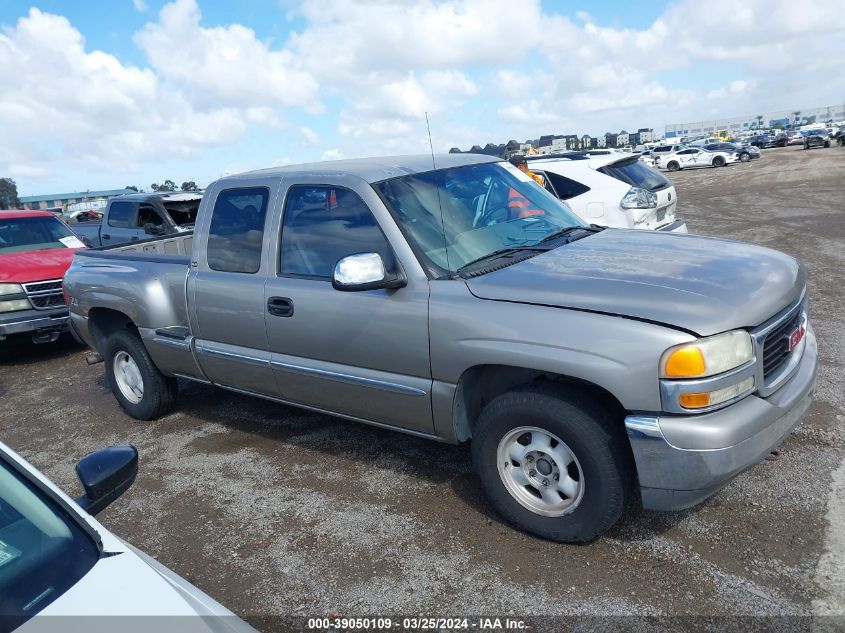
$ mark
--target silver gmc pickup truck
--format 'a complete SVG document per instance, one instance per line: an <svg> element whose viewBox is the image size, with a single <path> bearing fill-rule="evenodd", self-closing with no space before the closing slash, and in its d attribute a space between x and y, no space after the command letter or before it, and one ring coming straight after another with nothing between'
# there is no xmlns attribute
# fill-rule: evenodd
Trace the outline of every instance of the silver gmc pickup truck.
<svg viewBox="0 0 845 633"><path fill-rule="evenodd" d="M707 237L587 226L562 203L509 164L475 154L354 160L268 169L220 179L205 191L194 232L110 249L78 251L64 281L74 330L104 358L107 379L118 402L134 418L150 421L173 407L179 377L449 443L471 442L473 463L490 502L506 520L536 535L564 542L590 541L612 527L629 504L670 511L699 503L773 450L791 433L810 404L816 376L817 346L808 319L804 269L793 257L765 248Z"/></svg>

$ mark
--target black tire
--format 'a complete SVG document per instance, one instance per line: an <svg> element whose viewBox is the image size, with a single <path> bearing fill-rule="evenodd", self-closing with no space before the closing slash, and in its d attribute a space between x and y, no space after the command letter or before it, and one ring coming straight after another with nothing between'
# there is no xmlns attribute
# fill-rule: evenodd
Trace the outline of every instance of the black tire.
<svg viewBox="0 0 845 633"><path fill-rule="evenodd" d="M173 408L177 394L177 379L164 376L156 367L139 337L131 331L120 330L111 334L106 340L103 353L107 381L119 405L133 418L146 421L156 419ZM116 357L127 354L135 364L142 380L142 394L136 403L129 399L122 391L115 372Z"/></svg>
<svg viewBox="0 0 845 633"><path fill-rule="evenodd" d="M726 161L724 157L720 156L716 156L713 158L713 162L712 164L716 167L721 167L726 165Z"/></svg>
<svg viewBox="0 0 845 633"><path fill-rule="evenodd" d="M609 413L589 400L570 394L560 394L534 389L507 393L494 399L482 412L473 431L472 448L473 463L487 497L500 515L508 522L529 533L558 542L575 543L589 542L600 536L616 523L625 509L636 497L636 477L630 445L621 429L621 420L613 420ZM562 516L545 516L528 508L509 491L499 470L498 446L507 436L520 427L534 427L555 435L570 449L583 473L583 492L573 509Z"/></svg>
<svg viewBox="0 0 845 633"><path fill-rule="evenodd" d="M828 148L832 145L830 145L830 141L825 141L824 144L824 148Z"/></svg>
<svg viewBox="0 0 845 633"><path fill-rule="evenodd" d="M739 158L740 162L749 162L751 159L750 153L744 152L740 154Z"/></svg>
<svg viewBox="0 0 845 633"><path fill-rule="evenodd" d="M681 168L680 167L679 163L675 161L672 161L668 163L667 167L668 171L673 172L677 171Z"/></svg>

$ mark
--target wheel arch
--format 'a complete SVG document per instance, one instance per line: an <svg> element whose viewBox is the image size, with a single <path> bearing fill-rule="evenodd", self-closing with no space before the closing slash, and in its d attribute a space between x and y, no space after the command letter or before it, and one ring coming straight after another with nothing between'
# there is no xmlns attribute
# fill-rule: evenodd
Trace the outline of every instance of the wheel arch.
<svg viewBox="0 0 845 633"><path fill-rule="evenodd" d="M88 314L88 325L94 347L99 353L103 353L103 345L106 340L113 332L121 330L127 330L137 333L137 327L133 320L127 315L121 311L109 308L97 307L90 310Z"/></svg>
<svg viewBox="0 0 845 633"><path fill-rule="evenodd" d="M472 439L473 429L480 413L488 403L498 396L522 387L542 387L550 391L577 393L588 398L608 410L612 417L619 421L621 430L625 414L625 409L617 398L605 388L588 380L554 372L510 365L488 364L473 366L464 371L457 384L453 401L452 418L455 439L460 442Z"/></svg>

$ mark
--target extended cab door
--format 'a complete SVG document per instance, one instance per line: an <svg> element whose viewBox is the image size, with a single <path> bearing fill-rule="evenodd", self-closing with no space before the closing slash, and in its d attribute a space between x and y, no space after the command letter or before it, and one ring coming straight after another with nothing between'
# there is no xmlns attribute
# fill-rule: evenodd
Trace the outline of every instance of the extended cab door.
<svg viewBox="0 0 845 633"><path fill-rule="evenodd" d="M275 392L275 383L269 364L270 358L264 320L265 312L264 287L269 268L267 226L278 190L278 178L272 179L254 179L216 183L206 194L200 216L202 225L196 234L188 286L188 306L198 359L204 373L214 383L253 393L271 395Z"/></svg>
<svg viewBox="0 0 845 633"><path fill-rule="evenodd" d="M276 240L272 274L268 278L265 291L266 325L278 396L285 400L348 416L426 433L433 433L430 397L432 383L429 356L428 313L428 280L372 186L353 176L338 175L331 177L299 177L296 182L285 182L281 219L281 238ZM399 265L407 278L407 286L392 290L340 291L333 288L332 277L336 262L349 254L378 252L386 263Z"/></svg>

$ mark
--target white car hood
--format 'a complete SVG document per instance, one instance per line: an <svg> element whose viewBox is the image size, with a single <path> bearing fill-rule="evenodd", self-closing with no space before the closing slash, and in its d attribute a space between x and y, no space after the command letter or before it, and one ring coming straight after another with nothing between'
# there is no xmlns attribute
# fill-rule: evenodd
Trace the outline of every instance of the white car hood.
<svg viewBox="0 0 845 633"><path fill-rule="evenodd" d="M124 552L100 559L91 570L62 596L24 624L18 631L22 633L35 633L69 629L63 618L73 616L72 622L85 618L83 628L87 631L118 631L122 633L154 630L158 633L169 631L182 631L201 633L237 633L255 632L252 628L209 596L132 546L124 545ZM132 616L156 616L139 618Z"/></svg>

